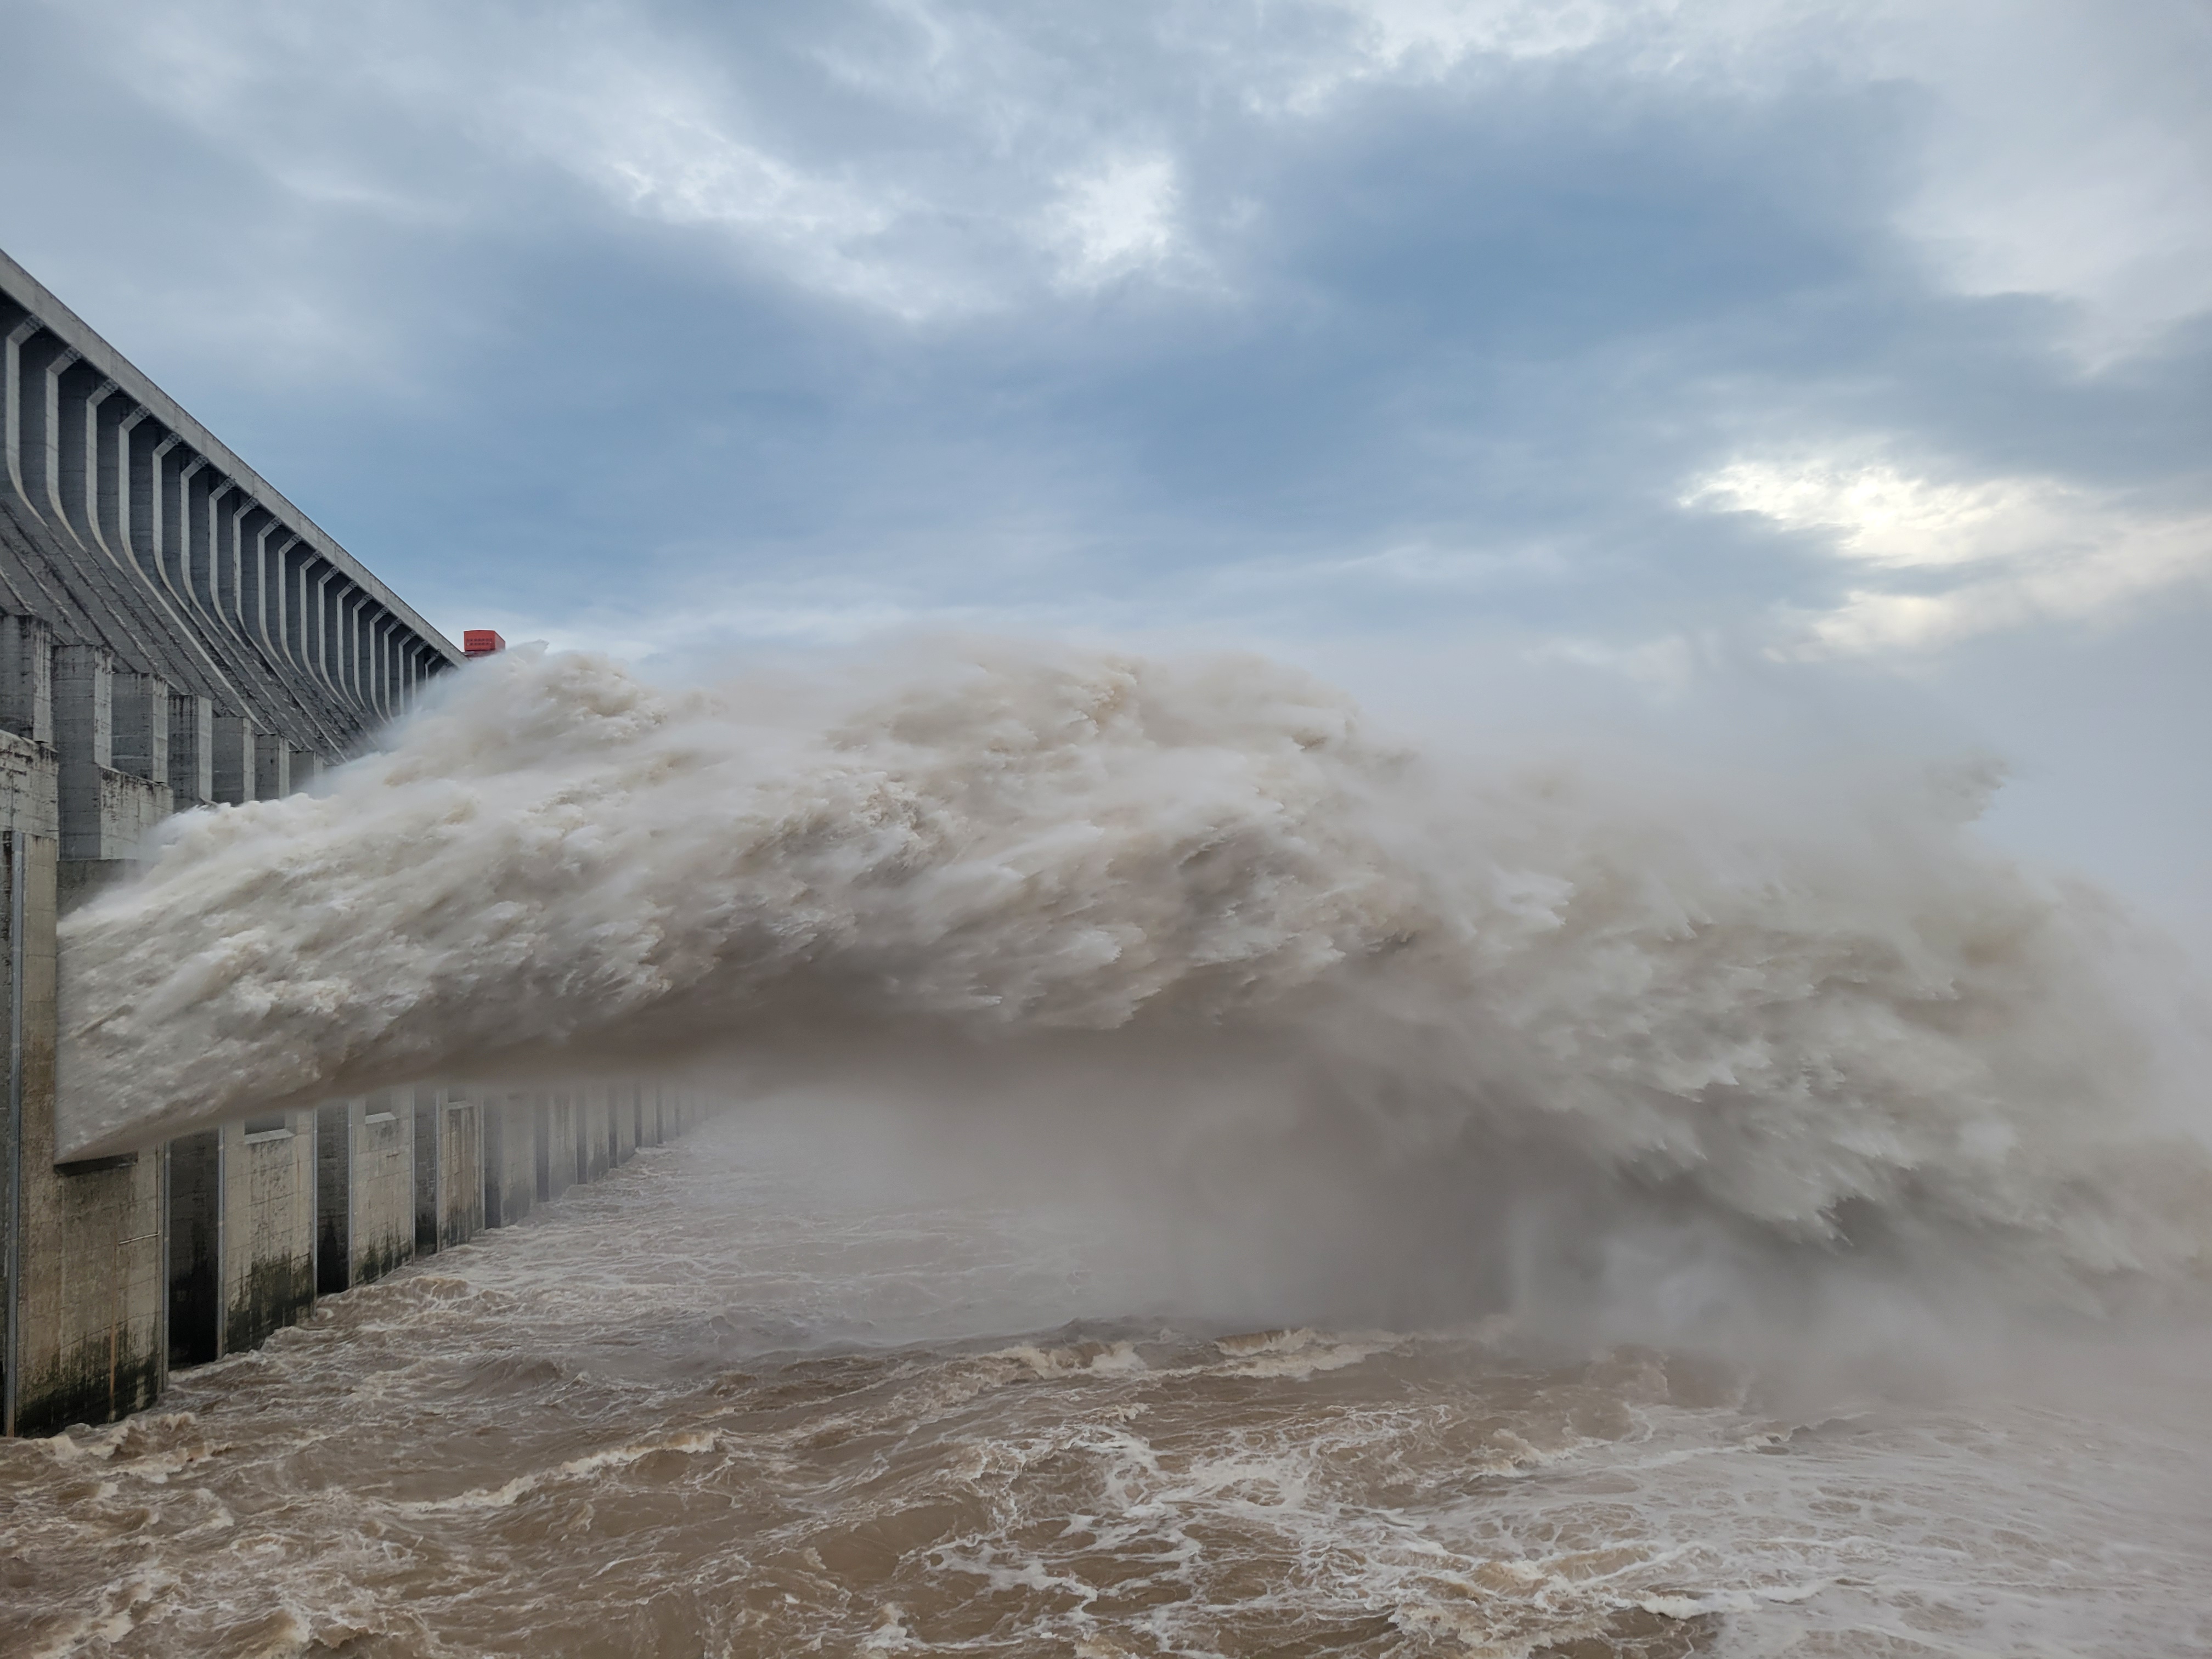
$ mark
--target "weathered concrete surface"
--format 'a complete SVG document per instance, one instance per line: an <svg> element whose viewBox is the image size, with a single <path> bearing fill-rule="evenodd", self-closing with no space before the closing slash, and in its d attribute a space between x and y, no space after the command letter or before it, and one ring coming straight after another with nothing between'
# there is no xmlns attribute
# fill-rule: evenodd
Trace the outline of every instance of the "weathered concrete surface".
<svg viewBox="0 0 2212 1659"><path fill-rule="evenodd" d="M546 1155L543 1162L544 1179L540 1182L540 1200L556 1200L571 1187L588 1179L582 1122L583 1112L579 1094L568 1091L556 1091L551 1093L544 1118Z"/></svg>
<svg viewBox="0 0 2212 1659"><path fill-rule="evenodd" d="M446 1092L440 1110L438 1249L448 1248L465 1243L485 1228L483 1139L485 1108L479 1091L465 1095L459 1091Z"/></svg>
<svg viewBox="0 0 2212 1659"><path fill-rule="evenodd" d="M53 747L52 631L30 619L15 619L0 639L0 715L27 729L0 731L0 931L4 931L0 1030L9 1033L0 1200L4 1200L5 1291L0 1297L0 1418L9 1432L43 1432L88 1418L105 1419L151 1401L163 1375L159 1155L58 1170L54 1167L53 1106L57 1085L55 982L61 863L60 758Z"/></svg>
<svg viewBox="0 0 2212 1659"><path fill-rule="evenodd" d="M625 1082L610 1085L610 1113L613 1132L612 1141L613 1161L617 1164L625 1164L634 1157L638 1143L638 1087L633 1083Z"/></svg>
<svg viewBox="0 0 2212 1659"><path fill-rule="evenodd" d="M298 1322L312 1307L315 1293L315 1136L313 1113L282 1113L217 1129L221 1158L222 1353L242 1352L256 1346L273 1331Z"/></svg>
<svg viewBox="0 0 2212 1659"><path fill-rule="evenodd" d="M413 1116L410 1090L405 1112L401 1110L400 1091L387 1090L347 1103L351 1137L351 1212L349 1280L352 1285L373 1282L413 1256L415 1241Z"/></svg>
<svg viewBox="0 0 2212 1659"><path fill-rule="evenodd" d="M309 1306L314 1289L315 1139L307 1113L234 1126L131 1157L57 1169L53 1129L57 1094L70 1086L55 1006L57 915L131 872L150 830L173 810L280 795L349 756L461 654L13 261L0 254L0 886L6 1091L0 1123L0 1431L34 1432L119 1415L152 1400L170 1363L193 1364L257 1342Z"/></svg>
<svg viewBox="0 0 2212 1659"><path fill-rule="evenodd" d="M213 803L213 714L211 701L203 696L172 694L169 699L170 711L168 772L175 808L179 811Z"/></svg>
<svg viewBox="0 0 2212 1659"><path fill-rule="evenodd" d="M612 1131L607 1091L603 1084L588 1084L578 1091L578 1131L580 1140L578 1185L599 1179L612 1167Z"/></svg>
<svg viewBox="0 0 2212 1659"><path fill-rule="evenodd" d="M13 1353L7 1379L11 1432L46 1433L82 1420L103 1420L150 1403L159 1392L164 1369L159 1154L137 1156L58 1170L53 1158L55 937L58 859L55 837L11 834L8 838L10 1024L19 1025L9 1090L15 1105L10 1330Z"/></svg>
<svg viewBox="0 0 2212 1659"><path fill-rule="evenodd" d="M537 1104L532 1096L510 1091L491 1094L485 1099L483 1140L483 1201L484 1224L492 1227L512 1225L524 1218L533 1207L537 1194Z"/></svg>

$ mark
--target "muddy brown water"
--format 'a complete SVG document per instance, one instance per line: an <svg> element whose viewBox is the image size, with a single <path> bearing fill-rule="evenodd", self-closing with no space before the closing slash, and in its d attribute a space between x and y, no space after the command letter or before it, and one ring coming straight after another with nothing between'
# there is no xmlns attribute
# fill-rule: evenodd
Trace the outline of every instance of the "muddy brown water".
<svg viewBox="0 0 2212 1659"><path fill-rule="evenodd" d="M1530 1360L1498 1330L1228 1329L1145 1316L1088 1267L1097 1240L1048 1211L892 1202L828 1189L730 1120L638 1161L528 1221L329 1303L259 1352L180 1374L158 1413L0 1449L0 1647L7 1655L763 1656L792 1654L1641 1656L2189 1655L2212 1652L2212 1454L2202 1391L2184 1377L2130 1377L2124 1412L1992 1392L1779 1412L1753 1379L1715 1361L1633 1346Z"/></svg>

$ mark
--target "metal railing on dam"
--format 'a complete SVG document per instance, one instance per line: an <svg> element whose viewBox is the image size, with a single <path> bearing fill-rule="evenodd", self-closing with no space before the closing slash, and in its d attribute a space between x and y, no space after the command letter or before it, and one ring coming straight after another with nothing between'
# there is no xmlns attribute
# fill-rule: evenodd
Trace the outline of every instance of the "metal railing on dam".
<svg viewBox="0 0 2212 1659"><path fill-rule="evenodd" d="M121 1158L56 1165L58 921L70 905L131 870L151 827L173 811L283 796L356 753L435 676L462 662L461 653L14 262L0 253L0 911L7 1056L0 1183L6 1285L0 1316L0 1432L32 1434L120 1416L157 1398L169 1369L248 1347L302 1316L318 1294L372 1279L398 1261L504 1222L676 1128L686 1103L662 1091L605 1083L557 1094L417 1088L254 1118Z"/></svg>

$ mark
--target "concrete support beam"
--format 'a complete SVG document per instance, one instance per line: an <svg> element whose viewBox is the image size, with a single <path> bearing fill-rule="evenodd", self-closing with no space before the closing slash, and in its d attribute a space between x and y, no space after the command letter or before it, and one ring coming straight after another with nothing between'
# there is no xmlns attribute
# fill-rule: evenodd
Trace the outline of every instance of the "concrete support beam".
<svg viewBox="0 0 2212 1659"><path fill-rule="evenodd" d="M143 407L134 407L118 422L116 460L118 471L112 507L115 527L112 546L119 559L127 559L143 575L151 574L150 548L157 526L158 474L159 457L175 441Z"/></svg>
<svg viewBox="0 0 2212 1659"><path fill-rule="evenodd" d="M541 1092L531 1095L529 1109L532 1124L532 1157L533 1173L533 1188L536 1201L544 1203L558 1195L551 1178L552 1113L550 1095Z"/></svg>
<svg viewBox="0 0 2212 1659"><path fill-rule="evenodd" d="M116 676L112 656L103 647L62 647L55 652L54 688L56 746L58 758L64 908L74 901L84 885L117 878L140 853L149 833L173 808L167 783L117 768L114 745ZM127 690L134 700L143 690L133 675ZM70 867L92 865L102 866L97 872ZM150 715L150 705L142 705L142 714Z"/></svg>
<svg viewBox="0 0 2212 1659"><path fill-rule="evenodd" d="M161 447L155 515L154 584L175 614L181 617L190 612L188 568L192 480L206 465L205 459L181 442Z"/></svg>
<svg viewBox="0 0 2212 1659"><path fill-rule="evenodd" d="M63 856L65 860L106 858L118 855L102 849L100 775L112 769L112 657L104 647L87 646L68 646L56 650L54 668L55 745L59 754Z"/></svg>
<svg viewBox="0 0 2212 1659"><path fill-rule="evenodd" d="M611 1092L605 1084L594 1084L583 1091L587 1105L586 1123L589 1156L583 1176L586 1182L599 1179L615 1167L616 1133Z"/></svg>
<svg viewBox="0 0 2212 1659"><path fill-rule="evenodd" d="M95 517L98 442L96 434L98 407L116 387L94 366L80 359L59 377L57 385L57 490L68 526L87 549L100 545Z"/></svg>
<svg viewBox="0 0 2212 1659"><path fill-rule="evenodd" d="M541 1198L559 1199L569 1188L587 1180L586 1152L581 1123L582 1109L580 1097L569 1091L556 1091L551 1094L548 1118L548 1146L549 1182L541 1188Z"/></svg>
<svg viewBox="0 0 2212 1659"><path fill-rule="evenodd" d="M222 501L216 539L216 564L211 584L217 620L243 646L249 637L244 618L244 546L255 520L267 516L248 491L234 484Z"/></svg>
<svg viewBox="0 0 2212 1659"><path fill-rule="evenodd" d="M171 580L176 597L204 630L212 628L211 605L207 596L207 577L211 567L214 508L212 495L222 477L204 456L194 456L179 469L181 519L178 540L172 550Z"/></svg>
<svg viewBox="0 0 2212 1659"><path fill-rule="evenodd" d="M255 732L252 738L254 758L254 798L259 799L277 799L294 793L291 774L292 746L283 738L272 733Z"/></svg>
<svg viewBox="0 0 2212 1659"><path fill-rule="evenodd" d="M634 1083L623 1083L610 1086L609 1104L611 1129L611 1161L617 1165L628 1163L635 1155L638 1141L638 1088Z"/></svg>
<svg viewBox="0 0 2212 1659"><path fill-rule="evenodd" d="M348 1103L347 1112L351 1137L351 1212L349 1231L349 1285L372 1283L412 1257L414 1251L414 1122L411 1097L402 1099L403 1091L388 1090Z"/></svg>
<svg viewBox="0 0 2212 1659"><path fill-rule="evenodd" d="M210 699L201 696L173 694L170 702L170 782L179 811L214 802L214 712Z"/></svg>
<svg viewBox="0 0 2212 1659"><path fill-rule="evenodd" d="M134 562L130 536L130 497L131 434L148 419L148 412L126 396L110 380L95 405L93 532L112 562L122 567Z"/></svg>
<svg viewBox="0 0 2212 1659"><path fill-rule="evenodd" d="M345 701L336 667L336 628L335 608L338 574L326 563L318 560L310 566L304 578L304 641L308 671L342 703Z"/></svg>
<svg viewBox="0 0 2212 1659"><path fill-rule="evenodd" d="M152 1403L165 1371L159 1158L132 1156L58 1169L54 1164L53 1108L56 1084L55 928L58 917L58 836L12 828L0 834L0 916L5 921L4 1000L14 1041L8 1063L4 1343L0 1341L0 1428L9 1433L50 1433L76 1421L102 1421ZM43 792L34 787L0 806L37 811ZM52 763L36 755L16 757L33 767Z"/></svg>
<svg viewBox="0 0 2212 1659"><path fill-rule="evenodd" d="M170 711L171 688L167 682L155 676L125 672L116 673L112 681L112 764L117 770L166 787L169 785Z"/></svg>
<svg viewBox="0 0 2212 1659"><path fill-rule="evenodd" d="M211 769L214 800L220 803L240 805L256 799L255 744L258 734L249 717L219 710L213 716Z"/></svg>
<svg viewBox="0 0 2212 1659"><path fill-rule="evenodd" d="M50 745L53 743L52 678L53 638L51 625L42 620L15 615L0 616L0 728L39 744Z"/></svg>
<svg viewBox="0 0 2212 1659"><path fill-rule="evenodd" d="M21 468L23 371L22 348L44 327L40 320L10 299L0 295L0 464L4 465L5 485L19 498L27 501L28 495Z"/></svg>
<svg viewBox="0 0 2212 1659"><path fill-rule="evenodd" d="M314 1296L314 1193L316 1140L310 1113L270 1114L219 1128L221 1302L223 1311L220 1350L228 1354L256 1347L273 1331L298 1322L311 1308Z"/></svg>
<svg viewBox="0 0 2212 1659"><path fill-rule="evenodd" d="M513 1225L530 1213L537 1196L538 1106L533 1097L509 1091L485 1101L483 1137L483 1212L486 1227Z"/></svg>
<svg viewBox="0 0 2212 1659"><path fill-rule="evenodd" d="M86 512L93 542L119 574L134 568L128 539L127 506L130 432L146 420L148 412L125 394L112 379L103 379L88 400Z"/></svg>
<svg viewBox="0 0 2212 1659"><path fill-rule="evenodd" d="M479 1089L441 1090L421 1085L413 1091L415 1251L419 1256L459 1245L484 1230L496 1200L487 1192L489 1148L501 1139L505 1120L499 1098Z"/></svg>
<svg viewBox="0 0 2212 1659"><path fill-rule="evenodd" d="M281 657L282 623L277 608L281 603L281 586L277 579L283 550L299 538L273 514L266 514L254 532L246 558L246 618L257 645L270 655L272 664Z"/></svg>
<svg viewBox="0 0 2212 1659"><path fill-rule="evenodd" d="M57 529L67 525L59 499L59 378L82 355L50 331L40 331L26 337L19 349L18 452L23 494L33 511Z"/></svg>
<svg viewBox="0 0 2212 1659"><path fill-rule="evenodd" d="M439 1109L437 1248L451 1248L463 1243L484 1230L484 1136L488 1106L482 1091L445 1092Z"/></svg>

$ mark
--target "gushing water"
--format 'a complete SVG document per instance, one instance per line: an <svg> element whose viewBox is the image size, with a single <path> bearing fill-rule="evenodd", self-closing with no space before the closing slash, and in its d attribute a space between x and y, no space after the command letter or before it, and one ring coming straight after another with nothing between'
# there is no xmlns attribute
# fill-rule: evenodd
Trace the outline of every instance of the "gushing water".
<svg viewBox="0 0 2212 1659"><path fill-rule="evenodd" d="M253 1109L433 1074L647 1055L859 1066L871 1051L957 1094L1054 1092L1086 1112L1146 1115L1134 1096L1297 1123L1390 1178L1414 1171L1523 1236L1556 1223L1514 1200L1535 1185L1610 1213L1692 1210L1710 1227L1858 1249L1984 1249L2060 1284L2193 1274L2203 1259L2212 1188L2201 1106L2109 941L2112 921L2093 896L2031 879L1978 847L1954 790L1898 787L1733 819L1726 805L1615 787L1565 762L1532 773L1444 766L1372 738L1340 694L1261 660L1048 656L1009 647L918 660L874 684L657 691L603 657L518 652L480 668L321 793L187 817L145 878L70 918L65 936L64 1143L80 1156L122 1148Z"/></svg>
<svg viewBox="0 0 2212 1659"><path fill-rule="evenodd" d="M1686 1655L2187 1654L2210 1642L2203 1486L2212 1454L2196 1393L2212 1194L2201 1057L2175 984L2095 893L2017 870L1976 840L1973 776L1672 780L1565 751L1536 764L1424 754L1382 740L1330 689L1251 659L1167 662L997 647L906 657L868 677L661 691L599 657L518 652L474 669L319 793L182 819L147 875L65 922L63 1139L81 1155L136 1146L247 1110L425 1077L678 1066L750 1103L682 1154L656 1154L543 1220L320 1307L311 1324L180 1382L171 1414L3 1455L13 1569L0 1601L42 1653L722 1653Z"/></svg>

